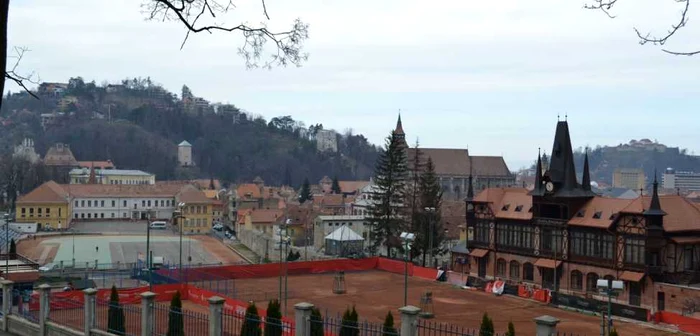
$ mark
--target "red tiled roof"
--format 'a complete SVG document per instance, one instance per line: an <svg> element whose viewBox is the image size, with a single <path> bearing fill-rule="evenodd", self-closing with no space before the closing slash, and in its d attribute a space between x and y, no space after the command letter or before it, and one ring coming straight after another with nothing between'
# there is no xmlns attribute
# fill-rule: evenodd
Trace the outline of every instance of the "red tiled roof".
<svg viewBox="0 0 700 336"><path fill-rule="evenodd" d="M532 206L532 197L528 195L528 190L524 188L510 188L505 190L498 206L496 214L497 218L511 219L524 220L528 220L532 219L532 213L530 210Z"/></svg>
<svg viewBox="0 0 700 336"><path fill-rule="evenodd" d="M589 200L584 206L577 210L577 213L569 220L568 224L578 226L601 228L605 229L609 228L616 218L612 216L618 213L623 209L629 205L632 200L627 199L607 198L596 196Z"/></svg>
<svg viewBox="0 0 700 336"><path fill-rule="evenodd" d="M28 203L67 203L69 200L69 195L66 189L53 181L49 181L44 183L30 192L22 196L18 199L17 204Z"/></svg>
<svg viewBox="0 0 700 336"><path fill-rule="evenodd" d="M260 188L257 185L253 184L241 184L237 186L236 191L239 198L261 198Z"/></svg>
<svg viewBox="0 0 700 336"><path fill-rule="evenodd" d="M213 200L207 197L202 191L198 190L186 190L179 193L177 197L178 202L183 202L187 204L209 204L213 203Z"/></svg>
<svg viewBox="0 0 700 336"><path fill-rule="evenodd" d="M93 166L98 169L114 169L115 167L111 160L107 160L109 161L78 161L78 163L81 168L85 168L89 169L93 167Z"/></svg>
<svg viewBox="0 0 700 336"><path fill-rule="evenodd" d="M338 181L342 193L353 193L365 187L370 184L370 181Z"/></svg>
<svg viewBox="0 0 700 336"><path fill-rule="evenodd" d="M665 232L700 231L700 205L678 195L663 195L659 197L661 209L667 213L663 220L663 224ZM645 196L632 200L630 204L621 211L623 212L636 214L640 214L649 208L651 197Z"/></svg>
<svg viewBox="0 0 700 336"><path fill-rule="evenodd" d="M277 221L277 219L283 215L283 210L277 209L262 209L260 210L255 210L250 213L251 217L251 222L255 224L258 223L273 223Z"/></svg>
<svg viewBox="0 0 700 336"><path fill-rule="evenodd" d="M69 185L61 185L65 189L74 197L111 197L115 196L130 197L134 197L138 196L145 197L174 197L187 185L177 184L131 185L88 184L73 184Z"/></svg>

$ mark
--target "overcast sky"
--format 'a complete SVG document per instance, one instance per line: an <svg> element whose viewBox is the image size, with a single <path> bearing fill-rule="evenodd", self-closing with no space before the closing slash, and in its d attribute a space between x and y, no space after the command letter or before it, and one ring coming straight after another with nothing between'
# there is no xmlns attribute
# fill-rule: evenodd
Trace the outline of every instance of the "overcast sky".
<svg viewBox="0 0 700 336"><path fill-rule="evenodd" d="M538 146L550 153L557 116L568 114L574 146L614 145L634 139L647 138L700 153L698 83L700 76L700 57L669 56L652 46L640 46L632 27L663 34L676 20L681 8L674 1L620 0L614 21L601 12L582 9L584 0L421 1L405 0L266 0L271 28L287 29L297 16L310 25L310 38L305 49L311 55L305 66L264 70L247 70L237 52L241 39L230 33L192 35L182 51L180 47L185 30L177 23L147 21L139 0L12 0L10 7L9 45L29 47L20 71L35 71L43 81L67 81L70 76L81 76L87 80L117 82L126 77L149 77L178 94L184 83L197 95L209 100L232 103L245 110L269 118L286 114L307 124L318 123L341 132L349 127L379 145L394 126L399 108L410 144L418 139L423 147L467 148L477 155L503 155L512 171L535 159ZM236 12L220 20L234 25L244 21L254 23L265 21L259 0L240 0ZM700 47L700 22L693 21L665 46L682 51Z"/></svg>

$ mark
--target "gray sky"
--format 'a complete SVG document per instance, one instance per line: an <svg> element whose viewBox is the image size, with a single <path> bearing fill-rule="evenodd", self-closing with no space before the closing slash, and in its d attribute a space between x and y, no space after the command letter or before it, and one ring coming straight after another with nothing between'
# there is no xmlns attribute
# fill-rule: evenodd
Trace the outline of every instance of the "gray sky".
<svg viewBox="0 0 700 336"><path fill-rule="evenodd" d="M582 9L584 1L539 0L466 1L362 0L345 1L313 0L267 0L271 28L287 29L297 17L310 24L310 38L305 48L311 59L301 68L278 68L271 70L247 70L237 52L241 39L230 33L192 35L182 51L180 47L185 31L178 23L146 21L139 0L11 0L10 11L9 46L27 46L31 51L23 60L20 71L35 71L43 81L67 81L70 76L81 76L87 80L117 82L126 77L148 77L179 94L184 83L197 95L215 101L232 103L245 110L269 118L280 115L342 131L350 127L379 145L392 129L400 108L409 143L419 139L423 147L469 148L472 153L482 155L503 155L512 170L535 159L538 146L550 152L557 114L568 115L574 146L614 145L634 139L647 138L700 153L698 84L700 57L669 56L652 46L640 46L631 28L663 33L675 22L681 8L672 1L640 0L620 0L613 21L600 12ZM245 21L255 23L265 21L259 1L239 1L237 10L219 21L235 24ZM665 46L682 51L700 47L700 23L691 22Z"/></svg>

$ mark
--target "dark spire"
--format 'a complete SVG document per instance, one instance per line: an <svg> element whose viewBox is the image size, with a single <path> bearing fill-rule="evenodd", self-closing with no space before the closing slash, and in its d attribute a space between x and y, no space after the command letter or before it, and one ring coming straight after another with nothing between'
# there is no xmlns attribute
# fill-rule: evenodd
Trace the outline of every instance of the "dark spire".
<svg viewBox="0 0 700 336"><path fill-rule="evenodd" d="M401 116L399 111L399 113L398 118L396 126L395 131L396 134L405 135L402 125Z"/></svg>
<svg viewBox="0 0 700 336"><path fill-rule="evenodd" d="M91 166L89 175L88 184L97 184L96 174L95 171L94 166L94 162L91 162Z"/></svg>
<svg viewBox="0 0 700 336"><path fill-rule="evenodd" d="M653 191L649 209L644 212L644 215L651 216L663 216L667 214L661 208L658 192L658 186L656 170L655 170L654 174Z"/></svg>
<svg viewBox="0 0 700 336"><path fill-rule="evenodd" d="M586 150L584 160L583 174L582 181L582 186L584 190L589 191L591 190L591 183L590 178L589 163L587 149Z"/></svg>
<svg viewBox="0 0 700 336"><path fill-rule="evenodd" d="M573 154L571 157L567 157L565 163L564 178L562 190L575 190L579 186L577 182L575 173L575 169L569 169L569 166L574 166L569 162L573 160Z"/></svg>
<svg viewBox="0 0 700 336"><path fill-rule="evenodd" d="M473 200L474 195L473 184L473 180L471 162L471 157L470 159L470 171L468 179L468 183L467 200L469 201Z"/></svg>
<svg viewBox="0 0 700 336"><path fill-rule="evenodd" d="M555 197L591 197L596 195L590 189L590 181L589 186L583 187L577 183L574 158L568 125L568 121L564 121L558 121L554 141L553 148L550 156L549 167L547 171L549 177L551 181L555 186ZM590 180L590 174L587 178Z"/></svg>
<svg viewBox="0 0 700 336"><path fill-rule="evenodd" d="M538 157L536 166L535 171L535 177L534 188L530 194L530 195L537 196L542 196L543 192L542 191L542 162L540 154L538 150Z"/></svg>

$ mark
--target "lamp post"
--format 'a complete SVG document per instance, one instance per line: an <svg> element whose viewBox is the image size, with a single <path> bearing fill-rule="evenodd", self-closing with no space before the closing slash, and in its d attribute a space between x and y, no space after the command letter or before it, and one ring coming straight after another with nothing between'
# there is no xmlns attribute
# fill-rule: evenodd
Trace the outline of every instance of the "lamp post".
<svg viewBox="0 0 700 336"><path fill-rule="evenodd" d="M182 270L183 265L182 254L183 232L184 231L183 226L183 222L187 218L183 215L186 204L187 203L181 202L177 204L177 210L174 211L173 219L177 222L179 222L179 228L178 226L179 234L179 261L178 266L179 278L182 282L183 275Z"/></svg>
<svg viewBox="0 0 700 336"><path fill-rule="evenodd" d="M607 295L608 299L607 316L608 320L607 327L607 334L605 331L605 324L602 325L601 331L601 335L609 335L612 329L611 304L611 300L612 296L616 296L624 290L624 282L619 280L605 279L597 279L596 286L601 293Z"/></svg>
<svg viewBox="0 0 700 336"><path fill-rule="evenodd" d="M408 255L411 248L411 244L415 239L415 234L406 232L401 232L400 238L404 245L404 260L405 264L404 275L404 306L407 306L408 292Z"/></svg>
<svg viewBox="0 0 700 336"><path fill-rule="evenodd" d="M152 275L152 256L150 248L150 225L152 218L152 210L150 207L147 211L148 215L146 223L147 229L146 253L146 266L148 270L149 278L149 291L153 292Z"/></svg>
<svg viewBox="0 0 700 336"><path fill-rule="evenodd" d="M9 260L10 256L9 252L9 220L10 216L9 213L4 214L5 229L6 251L6 270L4 276L7 280L8 279L9 273Z"/></svg>
<svg viewBox="0 0 700 336"><path fill-rule="evenodd" d="M431 215L435 213L436 209L435 207L425 207L424 211L428 214L428 218L429 226L428 224L429 232L429 243L428 247L429 251L429 259L430 267L434 267L433 252L434 248L433 241L434 230L433 215Z"/></svg>
<svg viewBox="0 0 700 336"><path fill-rule="evenodd" d="M72 236L72 267L75 268L75 229L71 228Z"/></svg>
<svg viewBox="0 0 700 336"><path fill-rule="evenodd" d="M449 264L448 269L452 269L453 261L452 259L451 242L449 239L448 234L449 236L449 231L448 229L444 229L444 237L447 243L448 250L449 256Z"/></svg>
<svg viewBox="0 0 700 336"><path fill-rule="evenodd" d="M284 301L285 315L287 314L287 277L287 261L283 254L286 250L287 245L289 244L289 238L286 233L287 227L287 221L285 220L284 224L280 224L279 233L279 244L280 256L279 263L280 267L279 290L279 295L280 301ZM283 292L283 277L284 279L284 295ZM286 249L283 251L283 245Z"/></svg>

